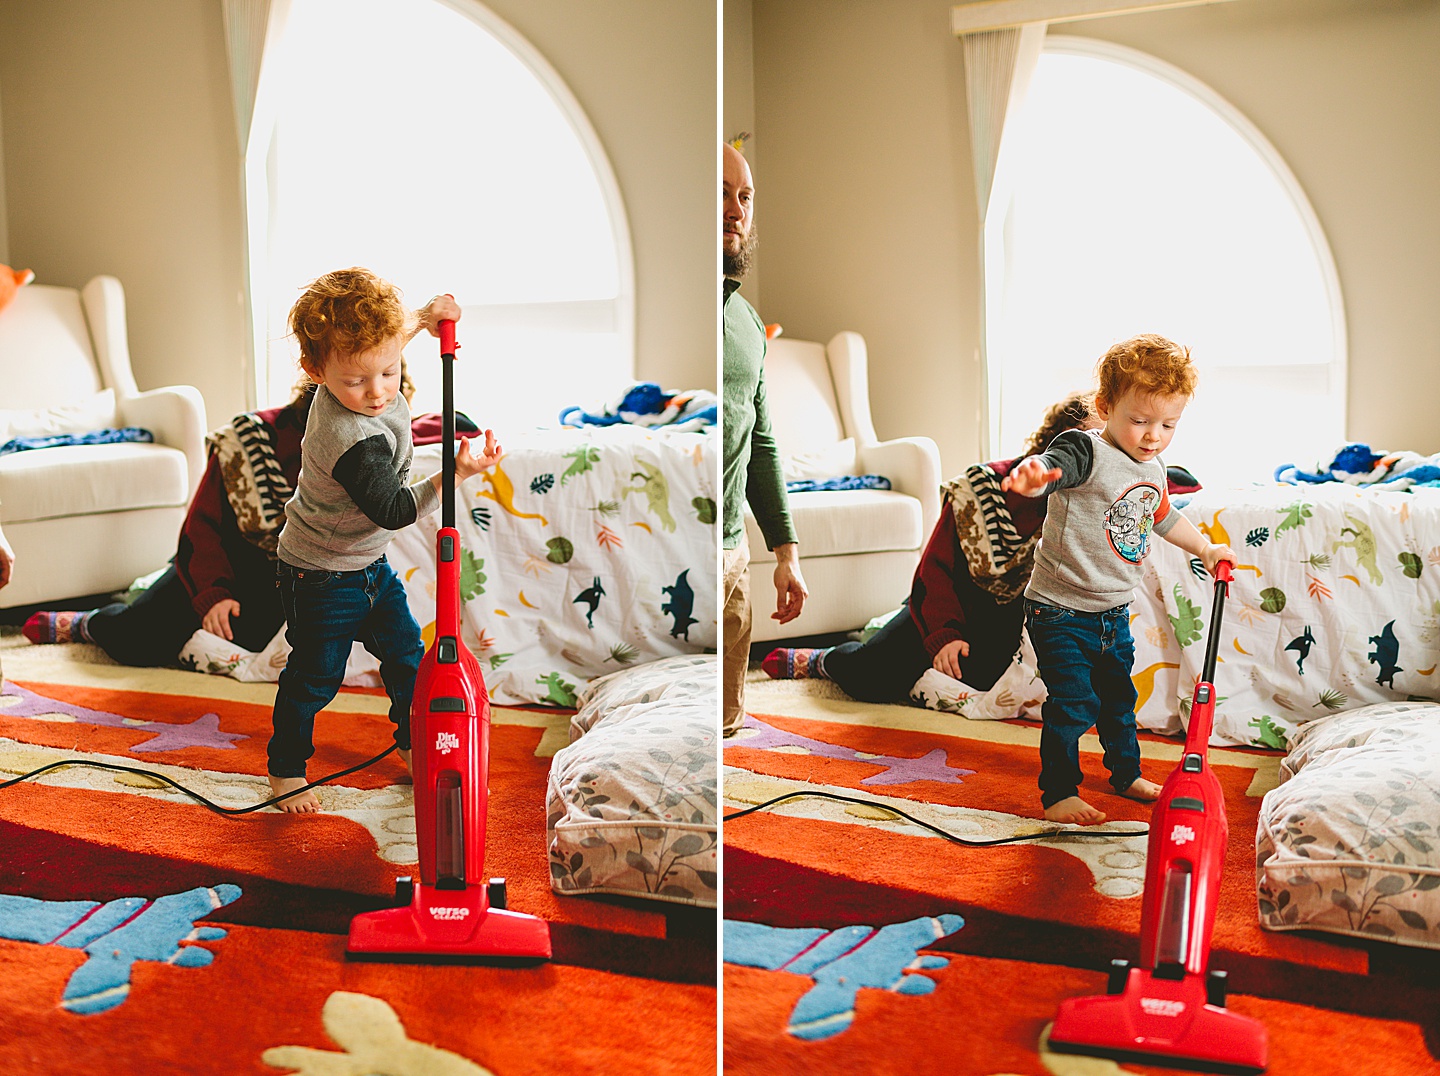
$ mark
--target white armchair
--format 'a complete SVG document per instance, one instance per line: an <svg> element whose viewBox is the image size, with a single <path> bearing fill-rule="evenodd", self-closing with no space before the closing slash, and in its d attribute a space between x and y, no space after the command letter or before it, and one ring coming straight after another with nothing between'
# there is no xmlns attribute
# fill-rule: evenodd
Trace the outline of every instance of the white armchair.
<svg viewBox="0 0 1440 1076"><path fill-rule="evenodd" d="M756 642L857 629L873 617L894 609L908 596L915 566L939 514L940 453L931 437L917 436L879 442L872 423L868 395L868 365L865 341L858 333L845 331L825 344L781 338L770 341L764 366L771 421L788 477L831 477L846 474L878 474L889 478L893 489L792 493L789 501L810 596L800 617L783 626L769 617L774 607L773 558L747 505L746 526L751 553L751 583L754 612L753 638Z"/></svg>
<svg viewBox="0 0 1440 1076"><path fill-rule="evenodd" d="M203 402L196 388L181 385L139 392L130 365L122 284L114 277L98 276L81 289L32 284L20 289L0 319L0 444L15 437L136 426L151 430L156 442L63 446L0 455L0 521L17 557L13 581L0 592L0 609L48 602L122 589L138 576L162 567L174 553L181 524L205 465Z"/></svg>

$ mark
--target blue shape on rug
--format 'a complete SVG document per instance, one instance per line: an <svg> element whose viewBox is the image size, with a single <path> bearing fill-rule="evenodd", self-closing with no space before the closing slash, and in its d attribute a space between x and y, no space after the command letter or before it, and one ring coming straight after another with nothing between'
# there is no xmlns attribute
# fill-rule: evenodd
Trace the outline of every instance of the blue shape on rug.
<svg viewBox="0 0 1440 1076"><path fill-rule="evenodd" d="M854 1021L856 996L863 986L914 996L933 992L935 980L916 972L947 967L949 958L919 955L919 950L963 928L964 918L950 913L876 927L859 925L830 930L819 928L778 928L764 924L728 919L724 921L723 956L726 963L805 975L816 983L798 1002L789 1019L787 1031L796 1037L812 1041L828 1038L844 1031Z"/></svg>
<svg viewBox="0 0 1440 1076"><path fill-rule="evenodd" d="M181 943L222 939L227 931L218 927L196 926L196 920L238 899L242 891L235 885L225 884L199 888L154 899L127 897L102 903L91 901L49 901L0 893L0 938L55 945L84 951L89 959L72 974L62 995L62 1008L85 1016L107 1011L122 1004L130 991L131 966L140 959L184 967L203 967L213 962L213 954L203 947Z"/></svg>
<svg viewBox="0 0 1440 1076"><path fill-rule="evenodd" d="M842 760L870 763L883 767L882 771L861 780L859 784L869 786L905 784L914 781L928 780L943 783L963 783L962 777L976 774L974 770L949 766L946 749L936 748L918 758L873 754L778 729L746 714L742 728L753 732L732 738L724 747L743 747L764 750L789 747L799 747L816 756Z"/></svg>
<svg viewBox="0 0 1440 1076"><path fill-rule="evenodd" d="M207 713L188 723L141 721L111 712L97 710L40 695L9 681L0 684L0 694L18 698L18 704L0 707L0 716L39 718L58 713L77 721L109 727L151 732L156 735L133 746L130 751L143 753L174 751L194 747L233 749L233 741L248 739L247 735L220 731L218 714Z"/></svg>

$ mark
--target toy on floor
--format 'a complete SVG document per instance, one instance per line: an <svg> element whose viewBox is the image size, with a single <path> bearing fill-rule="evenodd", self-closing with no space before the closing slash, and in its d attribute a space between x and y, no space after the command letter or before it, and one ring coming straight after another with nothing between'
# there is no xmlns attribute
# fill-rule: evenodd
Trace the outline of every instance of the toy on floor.
<svg viewBox="0 0 1440 1076"><path fill-rule="evenodd" d="M424 655L416 679L410 718L419 879L399 878L395 887L398 907L357 915L352 921L347 949L349 955L382 959L550 959L550 926L538 917L507 911L504 879L482 880L488 783L490 705L479 663L460 638L460 544L455 522L453 362L456 347L454 321L439 322L443 373L443 409L442 525L437 535L436 619L434 642Z"/></svg>
<svg viewBox="0 0 1440 1076"><path fill-rule="evenodd" d="M1261 1073L1267 1066L1268 1040L1262 1023L1226 1009L1226 972L1206 969L1228 838L1222 789L1208 763L1207 750L1214 718L1214 678L1225 595L1232 576L1231 563L1217 564L1214 603L1202 674L1194 689L1184 754L1164 785L1151 817L1142 910L1140 967L1113 960L1107 994L1063 1001L1049 1037L1051 1050L1237 1073Z"/></svg>

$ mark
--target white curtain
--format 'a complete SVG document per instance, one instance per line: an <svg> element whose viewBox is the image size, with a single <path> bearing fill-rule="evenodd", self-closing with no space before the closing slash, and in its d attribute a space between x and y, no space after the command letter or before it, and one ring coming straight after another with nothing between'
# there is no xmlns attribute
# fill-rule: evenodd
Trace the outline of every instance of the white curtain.
<svg viewBox="0 0 1440 1076"><path fill-rule="evenodd" d="M1010 170L1007 166L1005 134L1019 112L1042 49L1046 27L1042 22L1003 29L960 35L964 51L968 113L981 244L981 305L980 362L984 382L981 395L982 451L987 459L998 442L999 410L995 393L1002 387L990 384L987 326L994 323L992 304L998 301L1003 270L1000 232L1011 191Z"/></svg>
<svg viewBox="0 0 1440 1076"><path fill-rule="evenodd" d="M242 169L241 185L246 225L245 258L247 290L245 307L251 328L249 353L245 357L246 408L256 407L265 347L262 260L253 253L262 250L269 207L264 172L267 153L274 127L278 56L290 8L290 0L221 0Z"/></svg>
<svg viewBox="0 0 1440 1076"><path fill-rule="evenodd" d="M264 105L270 94L261 93L267 51L273 54L282 35L289 10L289 0L221 0L239 145L242 155L248 151L252 130L263 128L265 123L255 124L258 103ZM262 108L262 121L267 110Z"/></svg>

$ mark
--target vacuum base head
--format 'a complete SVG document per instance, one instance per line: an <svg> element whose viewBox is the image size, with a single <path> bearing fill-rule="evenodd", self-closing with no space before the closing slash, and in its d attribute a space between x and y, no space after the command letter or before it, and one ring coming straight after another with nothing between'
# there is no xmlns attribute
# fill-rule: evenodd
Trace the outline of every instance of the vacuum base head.
<svg viewBox="0 0 1440 1076"><path fill-rule="evenodd" d="M552 955L549 924L539 918L498 908L488 903L484 886L470 886L463 890L439 890L417 883L409 905L356 915L352 921L346 955L359 959L457 963L462 962L524 963L547 961Z"/></svg>
<svg viewBox="0 0 1440 1076"><path fill-rule="evenodd" d="M1268 1063L1268 1036L1261 1022L1207 1002L1205 984L1192 973L1177 981L1153 977L1146 969L1131 968L1122 993L1069 999L1062 1003L1049 1035L1049 1048L1055 1052L1081 1054L1222 1073L1254 1074L1264 1072Z"/></svg>

